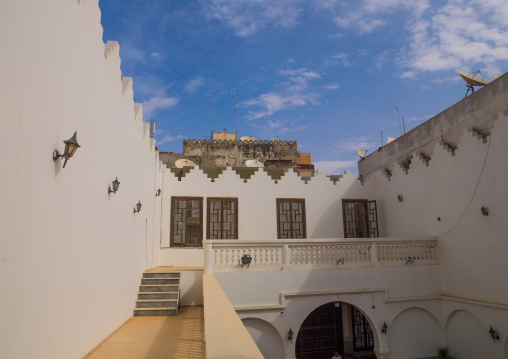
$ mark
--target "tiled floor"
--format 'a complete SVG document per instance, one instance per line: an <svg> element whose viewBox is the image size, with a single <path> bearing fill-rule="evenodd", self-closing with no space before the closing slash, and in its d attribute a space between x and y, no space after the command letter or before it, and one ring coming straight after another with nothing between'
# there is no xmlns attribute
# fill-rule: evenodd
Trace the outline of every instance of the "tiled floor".
<svg viewBox="0 0 508 359"><path fill-rule="evenodd" d="M205 358L203 306L193 306L180 308L177 316L143 317L134 317L130 320L107 340L86 357L86 359L198 359Z"/></svg>

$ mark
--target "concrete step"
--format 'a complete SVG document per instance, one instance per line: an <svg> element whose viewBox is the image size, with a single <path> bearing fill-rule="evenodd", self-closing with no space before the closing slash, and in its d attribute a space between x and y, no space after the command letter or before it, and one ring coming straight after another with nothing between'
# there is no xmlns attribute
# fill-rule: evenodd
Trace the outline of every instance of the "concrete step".
<svg viewBox="0 0 508 359"><path fill-rule="evenodd" d="M143 292L145 293L138 292L138 300L155 300L174 299L178 299L178 292Z"/></svg>
<svg viewBox="0 0 508 359"><path fill-rule="evenodd" d="M134 316L172 316L177 315L178 311L178 308L170 308L172 309L166 308L138 308L134 309Z"/></svg>
<svg viewBox="0 0 508 359"><path fill-rule="evenodd" d="M139 290L139 292L174 292L179 290L179 286L177 285L140 285Z"/></svg>
<svg viewBox="0 0 508 359"><path fill-rule="evenodd" d="M141 284L144 285L169 285L171 284L178 285L180 280L179 278L142 278L141 280Z"/></svg>
<svg viewBox="0 0 508 359"><path fill-rule="evenodd" d="M178 300L138 300L136 303L136 308L176 308L178 304Z"/></svg>
<svg viewBox="0 0 508 359"><path fill-rule="evenodd" d="M161 272L146 272L144 273L143 274L143 278L180 278L180 273L178 272L165 272L167 273Z"/></svg>

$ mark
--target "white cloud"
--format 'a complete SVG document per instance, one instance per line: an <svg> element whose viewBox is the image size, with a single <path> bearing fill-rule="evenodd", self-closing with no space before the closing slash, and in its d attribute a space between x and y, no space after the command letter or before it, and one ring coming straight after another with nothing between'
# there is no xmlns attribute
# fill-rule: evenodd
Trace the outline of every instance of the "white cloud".
<svg viewBox="0 0 508 359"><path fill-rule="evenodd" d="M204 77L200 76L192 79L183 87L183 90L192 94L194 94L197 90L205 85L205 81Z"/></svg>
<svg viewBox="0 0 508 359"><path fill-rule="evenodd" d="M154 96L143 102L143 111L144 117L150 117L156 110L161 109L169 108L175 106L178 102L177 97Z"/></svg>
<svg viewBox="0 0 508 359"><path fill-rule="evenodd" d="M279 71L280 75L286 77L286 81L282 82L282 90L279 92L269 92L261 95L254 99L251 99L240 103L239 106L244 107L257 107L258 110L250 110L246 118L253 120L270 116L279 111L311 104L318 104L317 98L318 94L309 90L309 82L321 78L319 73L303 68L298 69L288 69Z"/></svg>
<svg viewBox="0 0 508 359"><path fill-rule="evenodd" d="M337 64L341 63L344 67L350 67L351 65L350 61L348 60L349 54L342 52L335 55L331 56L331 63Z"/></svg>
<svg viewBox="0 0 508 359"><path fill-rule="evenodd" d="M159 146L169 142L171 142L178 139L182 139L185 137L181 135L179 135L173 136L169 134L166 134L160 141L159 139L156 143L158 147Z"/></svg>
<svg viewBox="0 0 508 359"><path fill-rule="evenodd" d="M331 85L326 85L325 88L331 90L335 90L340 88L340 85L338 84L329 84Z"/></svg>
<svg viewBox="0 0 508 359"><path fill-rule="evenodd" d="M297 22L299 17L303 10L300 6L298 1L284 0L273 1L271 0L210 0L205 5L205 9L207 16L224 22L235 31L236 35L243 37L249 37L266 27L271 26L277 26L287 28L293 27Z"/></svg>
<svg viewBox="0 0 508 359"><path fill-rule="evenodd" d="M402 61L412 71L417 73L421 72L456 69L462 68L468 71L481 69L491 73L499 68L499 62L506 62L508 58L508 2L492 0L475 0L466 2L462 0L450 0L442 7L434 10L433 14L428 18L417 19L412 26L412 37L406 56L402 55Z"/></svg>

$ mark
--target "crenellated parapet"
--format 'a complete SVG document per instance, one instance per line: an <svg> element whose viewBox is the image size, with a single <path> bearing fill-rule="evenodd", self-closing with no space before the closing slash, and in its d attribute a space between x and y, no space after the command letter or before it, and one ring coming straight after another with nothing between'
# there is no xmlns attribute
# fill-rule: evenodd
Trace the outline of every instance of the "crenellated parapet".
<svg viewBox="0 0 508 359"><path fill-rule="evenodd" d="M296 168L298 161L298 152L297 141L250 140L248 141L199 139L185 139L183 142L183 155L198 165L207 167L220 166L228 166L237 167L244 166L246 160L257 160L263 163L267 167L271 166L289 168Z"/></svg>

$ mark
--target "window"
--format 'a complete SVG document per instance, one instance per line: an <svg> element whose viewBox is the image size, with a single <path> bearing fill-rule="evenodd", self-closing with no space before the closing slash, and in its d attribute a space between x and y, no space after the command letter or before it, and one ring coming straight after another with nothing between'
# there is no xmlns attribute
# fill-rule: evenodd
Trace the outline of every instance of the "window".
<svg viewBox="0 0 508 359"><path fill-rule="evenodd" d="M302 239L306 238L306 229L305 206L305 199L276 199L277 211L277 231L278 239Z"/></svg>
<svg viewBox="0 0 508 359"><path fill-rule="evenodd" d="M238 239L238 198L207 198L207 239Z"/></svg>
<svg viewBox="0 0 508 359"><path fill-rule="evenodd" d="M375 238L379 237L378 230L376 200L372 201L353 199L343 199L342 202L343 214L344 236L346 238Z"/></svg>
<svg viewBox="0 0 508 359"><path fill-rule="evenodd" d="M171 202L171 234L170 238L172 247L202 247L202 207L203 199L200 197L172 197Z"/></svg>
<svg viewBox="0 0 508 359"><path fill-rule="evenodd" d="M353 322L353 343L355 351L366 351L374 349L374 340L372 331L368 322L364 315L355 307L351 306Z"/></svg>

